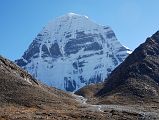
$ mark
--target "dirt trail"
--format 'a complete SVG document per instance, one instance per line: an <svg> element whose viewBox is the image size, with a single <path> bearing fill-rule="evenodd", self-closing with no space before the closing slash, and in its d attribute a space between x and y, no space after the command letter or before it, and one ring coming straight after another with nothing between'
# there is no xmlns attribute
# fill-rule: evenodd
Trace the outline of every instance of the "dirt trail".
<svg viewBox="0 0 159 120"><path fill-rule="evenodd" d="M111 111L113 110L121 112L134 113L140 114L140 115L144 117L144 120L157 119L155 120L159 119L159 110L153 111L149 111L144 108L145 107L134 106L130 106L114 105L94 105L88 104L86 103L87 99L82 96L74 95L76 94L71 93L72 96L75 97L76 101L78 101L81 105L86 107L86 109L91 111L98 112Z"/></svg>

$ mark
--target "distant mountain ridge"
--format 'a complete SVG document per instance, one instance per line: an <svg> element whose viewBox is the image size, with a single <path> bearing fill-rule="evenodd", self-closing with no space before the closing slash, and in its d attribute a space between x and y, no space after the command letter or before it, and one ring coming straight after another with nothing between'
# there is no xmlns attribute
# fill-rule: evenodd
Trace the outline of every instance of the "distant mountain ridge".
<svg viewBox="0 0 159 120"><path fill-rule="evenodd" d="M43 29L36 37L20 59L16 60L16 63L20 66L25 69L35 77L48 85L57 87L57 88L68 91L75 91L82 87L91 83L98 83L103 81L111 72L114 68L124 61L131 51L127 48L121 45L119 41L117 40L115 35L111 28L107 26L102 26L95 23L88 19L88 17L72 13L69 13L65 15L57 18L46 26Z"/></svg>

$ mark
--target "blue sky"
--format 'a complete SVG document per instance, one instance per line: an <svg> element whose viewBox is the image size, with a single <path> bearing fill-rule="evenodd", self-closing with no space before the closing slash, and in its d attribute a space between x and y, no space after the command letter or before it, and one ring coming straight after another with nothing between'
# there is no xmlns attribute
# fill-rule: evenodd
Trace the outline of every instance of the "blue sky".
<svg viewBox="0 0 159 120"><path fill-rule="evenodd" d="M158 4L159 6L159 0L0 0L0 54L12 60L20 58L29 45L39 32L49 21L54 19L59 16L63 15L67 13L72 12L79 14L86 15L91 19L97 23L104 25L109 25L114 31L119 41L124 45L128 47L133 50L140 44L145 41L146 38L151 35L158 30L159 20L159 9Z"/></svg>

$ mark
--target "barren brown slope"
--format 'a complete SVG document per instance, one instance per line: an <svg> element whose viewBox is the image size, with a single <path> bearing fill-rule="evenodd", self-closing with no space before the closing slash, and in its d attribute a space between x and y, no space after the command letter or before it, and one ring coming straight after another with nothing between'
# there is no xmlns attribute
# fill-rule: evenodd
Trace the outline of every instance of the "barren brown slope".
<svg viewBox="0 0 159 120"><path fill-rule="evenodd" d="M49 117L54 116L55 118L67 116L60 113L63 111L70 111L74 110L77 106L78 105L75 101L72 96L60 90L46 86L42 84L36 80L29 74L25 71L16 65L12 62L0 56L0 119L4 118L5 119L12 119L17 118L22 119L26 118L27 119L33 119L33 117L37 117L38 116L46 118L47 114L49 114L47 111L51 110L55 115L49 115L51 116Z"/></svg>
<svg viewBox="0 0 159 120"><path fill-rule="evenodd" d="M146 42L142 44L137 48L135 50L131 55L129 55L127 59L113 71L104 84L104 87L101 87L101 89L98 88L98 92L94 93L95 98L99 99L96 102L99 104L104 104L108 103L115 104L140 104L145 103L159 105L159 31L147 39ZM81 92L79 90L77 94ZM85 91L88 91L88 87L87 90ZM83 89L80 90L84 91ZM90 89L92 89L91 86Z"/></svg>
<svg viewBox="0 0 159 120"><path fill-rule="evenodd" d="M20 68L10 61L0 56L0 120L37 120L41 119L44 120L48 119L49 120L91 120L106 120L104 119L110 120L114 120L123 118L126 119L131 118L135 120L142 115L135 113L123 112L115 111L115 116L112 116L112 111L114 114L114 111L109 110L105 110L105 112L100 112L98 109L92 110L86 106L81 106L79 103L75 102L75 98L74 98L69 94L57 89L48 87L40 83L36 80L30 75L27 72Z"/></svg>
<svg viewBox="0 0 159 120"><path fill-rule="evenodd" d="M16 104L26 106L32 106L37 107L41 105L45 105L49 106L53 104L52 103L61 105L63 106L62 107L66 106L69 104L75 103L74 102L69 99L72 97L62 91L58 90L57 89L48 87L42 84L36 80L29 74L25 71L14 64L10 61L0 56L0 104L5 104L3 103L10 104ZM69 101L70 100L70 102L65 102L68 101ZM58 103L63 103L61 104L60 104ZM62 105L62 104L64 104L64 106Z"/></svg>

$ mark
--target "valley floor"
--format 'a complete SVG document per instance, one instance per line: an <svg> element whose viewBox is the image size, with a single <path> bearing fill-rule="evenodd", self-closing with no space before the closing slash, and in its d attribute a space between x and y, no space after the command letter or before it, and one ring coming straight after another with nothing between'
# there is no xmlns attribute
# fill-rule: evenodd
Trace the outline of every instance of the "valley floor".
<svg viewBox="0 0 159 120"><path fill-rule="evenodd" d="M86 107L87 110L95 112L108 112L108 111L113 114L118 114L125 113L133 116L137 116L141 119L147 120L151 120L155 119L155 120L159 119L159 109L157 107L153 106L153 108L146 107L135 105L129 105L131 106L125 105L94 105L86 103L87 101L87 99L82 96L77 96L79 95L72 94L73 98L74 96L77 102L78 101L81 105Z"/></svg>
<svg viewBox="0 0 159 120"><path fill-rule="evenodd" d="M38 107L40 108L35 107L31 107L12 105L14 104L2 106L0 108L0 120L159 120L159 109L154 106L150 108L151 107L135 106L131 106L125 105L127 106L121 105L92 105L87 103L87 99L84 98L84 97L76 95L72 93L70 93L78 103L77 107L71 107L67 109L63 108L58 108L59 105L57 103L56 107L40 106Z"/></svg>

